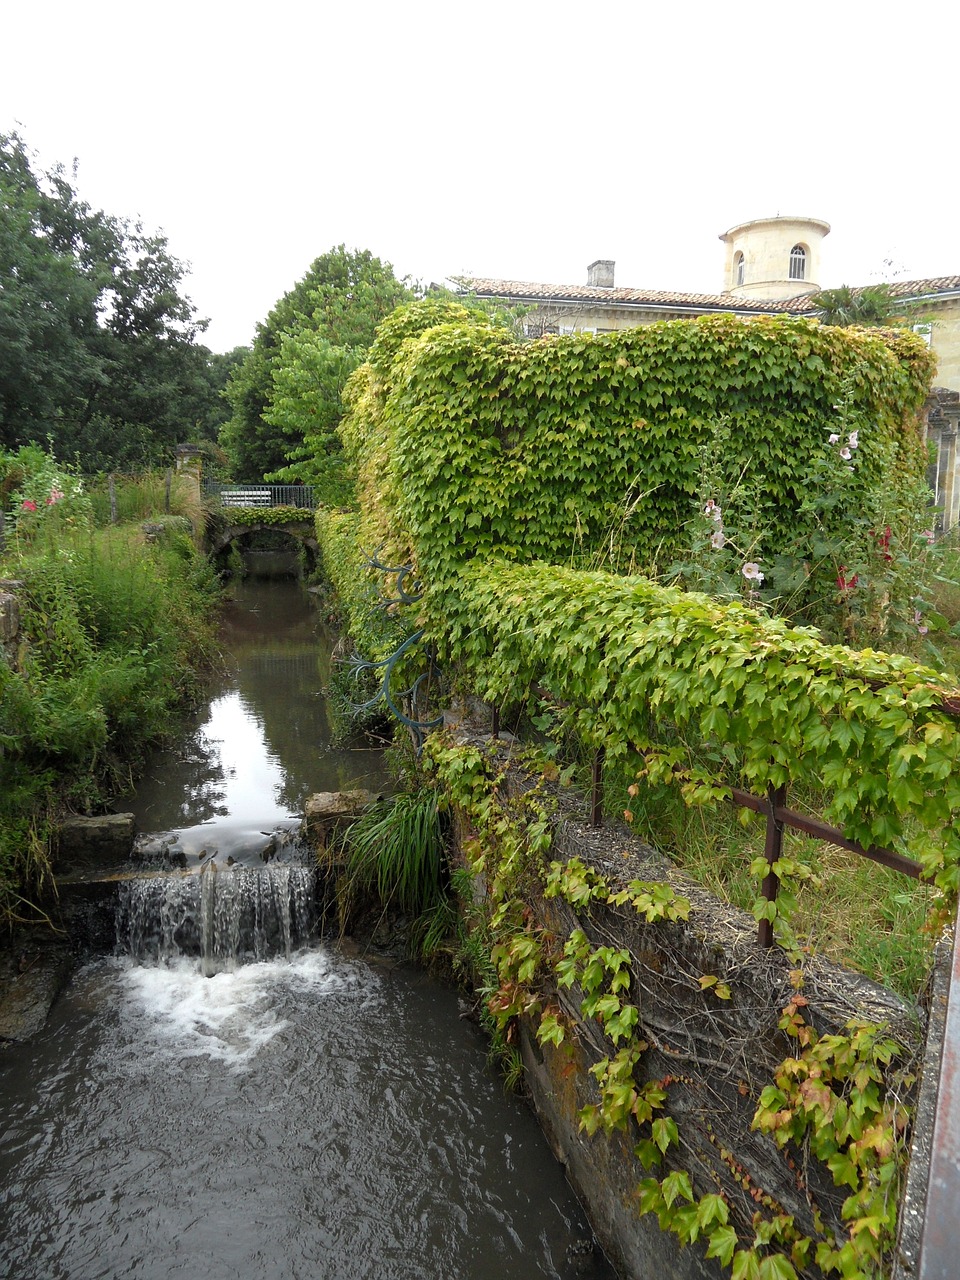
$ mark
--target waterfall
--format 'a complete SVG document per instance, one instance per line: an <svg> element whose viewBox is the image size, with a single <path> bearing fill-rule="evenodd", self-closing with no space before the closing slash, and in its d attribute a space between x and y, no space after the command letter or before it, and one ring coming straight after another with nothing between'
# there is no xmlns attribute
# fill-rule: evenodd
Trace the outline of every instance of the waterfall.
<svg viewBox="0 0 960 1280"><path fill-rule="evenodd" d="M212 860L197 874L166 874L126 880L120 883L117 916L117 949L143 964L155 964L183 956L199 956L204 975L233 970L243 963L279 956L287 957L311 940L316 928L315 873L312 867L274 863L258 868L239 866L219 867Z"/></svg>

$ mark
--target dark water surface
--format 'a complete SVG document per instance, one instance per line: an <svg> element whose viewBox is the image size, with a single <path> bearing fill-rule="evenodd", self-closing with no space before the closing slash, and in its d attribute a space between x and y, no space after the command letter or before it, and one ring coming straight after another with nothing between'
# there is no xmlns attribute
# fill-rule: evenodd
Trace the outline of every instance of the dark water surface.
<svg viewBox="0 0 960 1280"><path fill-rule="evenodd" d="M205 848L229 855L278 827L296 827L308 794L360 787L377 792L389 786L381 752L360 741L333 746L331 721L323 691L329 679L333 638L321 625L313 598L297 580L249 580L232 585L233 600L225 607L221 635L226 671L211 686L209 704L185 726L178 748L151 756L133 794L118 800L118 806L134 812L140 832L178 831L181 845L189 854Z"/></svg>
<svg viewBox="0 0 960 1280"><path fill-rule="evenodd" d="M316 943L281 957L204 975L198 957L169 954L145 965L126 955L98 960L82 969L37 1040L0 1053L0 1274L21 1280L167 1280L508 1280L539 1276L609 1280L614 1274L590 1245L590 1228L530 1113L488 1069L480 1033L458 1015L457 995L411 970L348 957L333 946ZM199 828L208 847L240 846L244 831L255 840L300 806L306 793L380 778L378 760L359 752L354 775L340 756L317 756L327 720L315 692L324 675L310 602L295 584L245 589L227 633L237 671L214 691L211 708L185 734L183 748L149 764L150 778L138 798L142 824L180 834Z"/></svg>

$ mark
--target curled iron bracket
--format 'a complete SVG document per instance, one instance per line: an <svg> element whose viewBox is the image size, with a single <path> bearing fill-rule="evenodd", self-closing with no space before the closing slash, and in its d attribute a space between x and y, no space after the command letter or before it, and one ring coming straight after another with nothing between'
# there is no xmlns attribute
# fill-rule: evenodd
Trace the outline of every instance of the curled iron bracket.
<svg viewBox="0 0 960 1280"><path fill-rule="evenodd" d="M423 582L415 577L413 567L408 564L393 566L385 564L379 558L380 547L371 556L361 550L362 555L369 566L387 575L396 575L393 588L397 595L387 595L382 589L378 591L381 603L378 607L385 610L392 605L411 604L419 602L423 595ZM405 584L410 578L412 591L408 591Z"/></svg>
<svg viewBox="0 0 960 1280"><path fill-rule="evenodd" d="M420 628L409 636L385 659L375 662L355 656L348 663L357 679L363 671L383 670L380 686L374 697L360 704L354 704L354 709L360 711L373 709L382 699L399 722L409 729L414 740L417 758L421 753L426 733L442 724L442 716L428 720L421 720L416 713L421 685L439 672L431 654L428 650L428 669L419 675L409 688L396 693L391 689L391 681L395 665L423 638L424 629ZM408 716L398 704L406 700L412 714Z"/></svg>

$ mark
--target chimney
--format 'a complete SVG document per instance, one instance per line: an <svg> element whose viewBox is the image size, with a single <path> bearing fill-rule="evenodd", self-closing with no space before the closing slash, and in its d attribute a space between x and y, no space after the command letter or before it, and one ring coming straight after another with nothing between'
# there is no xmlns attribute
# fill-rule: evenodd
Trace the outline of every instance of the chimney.
<svg viewBox="0 0 960 1280"><path fill-rule="evenodd" d="M588 277L587 282L588 286L604 288L614 288L614 278L615 260L596 260L587 267Z"/></svg>

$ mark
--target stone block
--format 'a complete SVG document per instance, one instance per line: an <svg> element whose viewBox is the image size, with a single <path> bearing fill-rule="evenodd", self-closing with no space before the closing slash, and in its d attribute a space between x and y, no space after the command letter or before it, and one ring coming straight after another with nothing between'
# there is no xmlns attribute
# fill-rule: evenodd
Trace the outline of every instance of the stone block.
<svg viewBox="0 0 960 1280"><path fill-rule="evenodd" d="M20 624L19 607L16 596L7 592L0 592L0 643L6 644L15 640L18 636Z"/></svg>
<svg viewBox="0 0 960 1280"><path fill-rule="evenodd" d="M358 817L363 810L377 799L377 795L362 789L344 791L316 793L308 797L305 806L303 825L305 833L309 838L324 843L331 831Z"/></svg>
<svg viewBox="0 0 960 1280"><path fill-rule="evenodd" d="M107 870L129 861L132 855L136 820L131 812L90 817L73 817L62 822L58 831L57 848L54 865L57 872L76 870Z"/></svg>

